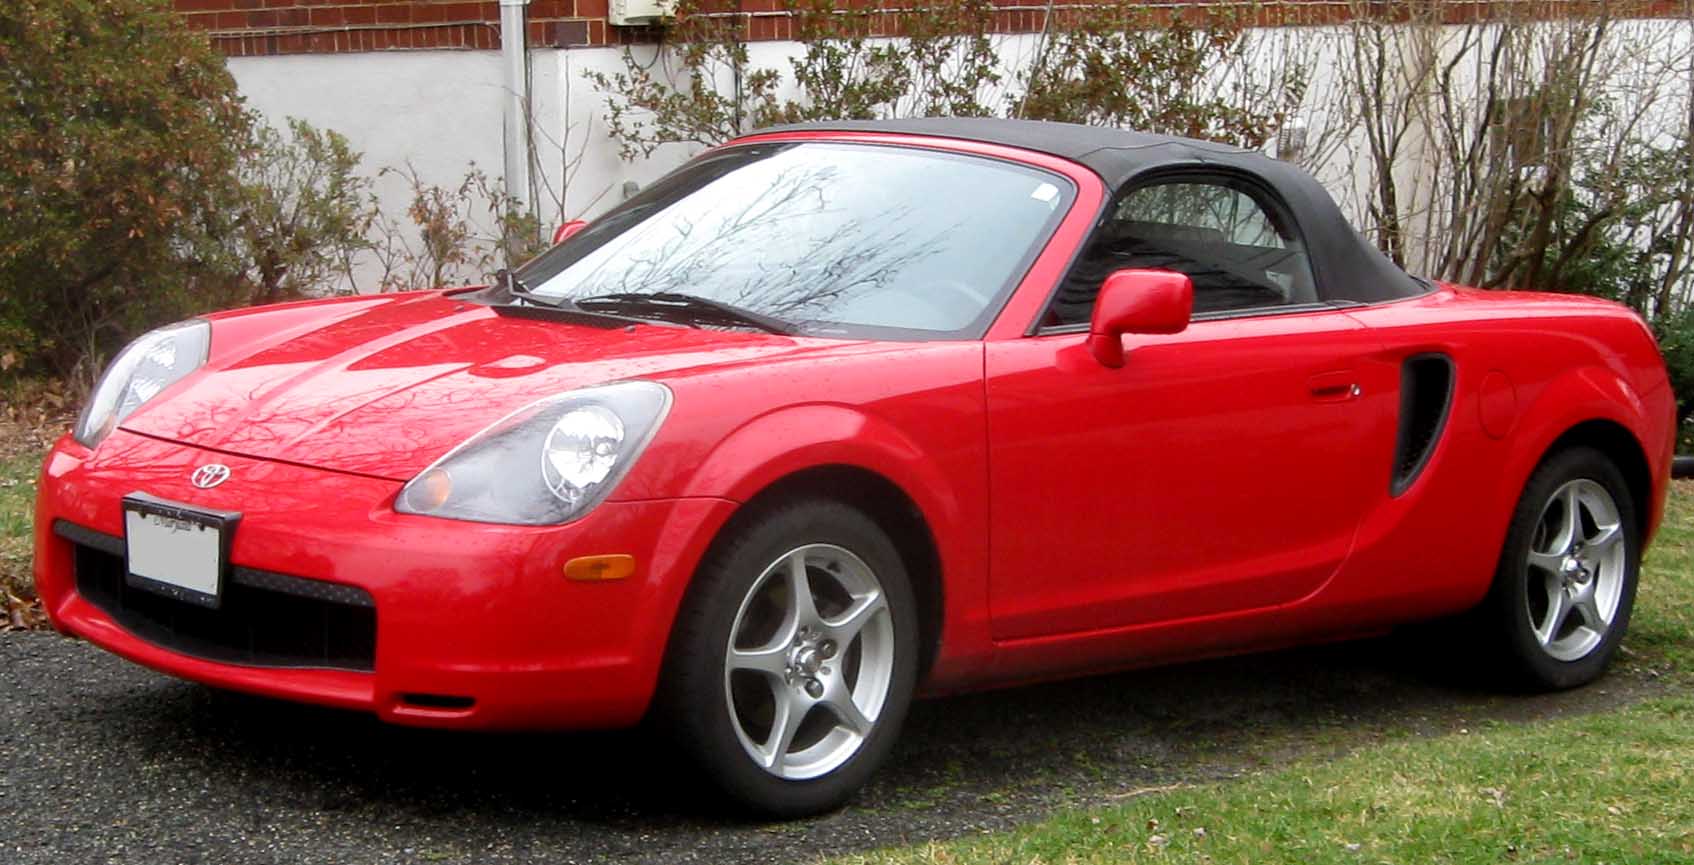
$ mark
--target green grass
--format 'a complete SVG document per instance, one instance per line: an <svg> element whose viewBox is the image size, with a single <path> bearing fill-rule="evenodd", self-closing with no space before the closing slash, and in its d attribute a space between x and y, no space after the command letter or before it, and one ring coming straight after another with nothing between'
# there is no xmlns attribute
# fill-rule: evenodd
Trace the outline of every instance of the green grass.
<svg viewBox="0 0 1694 865"><path fill-rule="evenodd" d="M17 592L31 585L30 573L34 498L41 455L32 451L23 453L10 453L0 450L0 587Z"/></svg>
<svg viewBox="0 0 1694 865"><path fill-rule="evenodd" d="M1286 863L1678 862L1694 859L1694 700L1679 696L1600 715L1528 725L1501 725L1456 737L1402 741L1368 749L1333 762L1293 767L1241 781L1189 788L1129 800L1114 807L1070 812L1024 828L948 843L874 853L842 860L857 865L1012 863L1133 863L1137 862Z"/></svg>
<svg viewBox="0 0 1694 865"><path fill-rule="evenodd" d="M1694 480L1674 483L1662 528L1647 555L1629 634L1625 644L1627 650L1646 659L1649 663L1662 662L1674 665L1683 674L1694 674Z"/></svg>
<svg viewBox="0 0 1694 865"><path fill-rule="evenodd" d="M1674 488L1664 526L1647 560L1627 647L1627 668L1669 674L1671 696L1584 717L1527 723L1485 722L1465 735L1402 739L1362 748L1336 761L1308 760L1242 780L1156 792L1106 807L1072 810L1018 829L938 844L886 850L840 860L843 865L1057 865L1061 863L1477 863L1486 862L1683 863L1694 861L1694 483L1682 482Z"/></svg>

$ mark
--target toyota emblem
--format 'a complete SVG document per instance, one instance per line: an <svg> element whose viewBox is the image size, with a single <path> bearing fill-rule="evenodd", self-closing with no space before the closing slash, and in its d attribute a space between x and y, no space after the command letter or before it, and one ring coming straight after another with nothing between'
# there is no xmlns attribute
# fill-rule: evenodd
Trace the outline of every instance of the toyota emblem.
<svg viewBox="0 0 1694 865"><path fill-rule="evenodd" d="M229 478L231 471L226 465L214 463L201 466L194 470L191 476L191 483L196 487L202 489L210 489L219 485Z"/></svg>

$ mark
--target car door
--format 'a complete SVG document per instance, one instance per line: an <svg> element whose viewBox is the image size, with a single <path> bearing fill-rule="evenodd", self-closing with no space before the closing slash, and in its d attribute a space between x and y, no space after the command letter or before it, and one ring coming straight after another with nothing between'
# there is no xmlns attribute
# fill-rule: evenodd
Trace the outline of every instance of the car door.
<svg viewBox="0 0 1694 865"><path fill-rule="evenodd" d="M990 605L995 639L1020 639L1197 618L1290 603L1316 590L1337 571L1349 551L1369 484L1382 479L1366 470L1359 445L1369 424L1360 402L1357 372L1374 348L1369 333L1345 313L1318 302L1302 240L1281 202L1245 177L1186 175L1145 183L1120 198L1056 293L1038 331L1022 339L992 341L985 347L992 532ZM1195 286L1195 320L1179 335L1125 336L1126 364L1117 370L1100 365L1085 346L1088 314L1101 281L1113 270L1133 267L1177 270L1189 275Z"/></svg>

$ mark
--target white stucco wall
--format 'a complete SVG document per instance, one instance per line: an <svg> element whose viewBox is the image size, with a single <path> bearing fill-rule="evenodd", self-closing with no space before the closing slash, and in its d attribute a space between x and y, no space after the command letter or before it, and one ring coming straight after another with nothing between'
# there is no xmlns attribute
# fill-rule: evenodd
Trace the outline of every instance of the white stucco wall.
<svg viewBox="0 0 1694 865"><path fill-rule="evenodd" d="M388 217L403 221L411 198L409 181L396 174L381 175L382 169L414 169L423 182L455 188L473 163L496 178L502 171L501 75L497 51L421 51L372 54L308 55L231 59L228 65L248 103L275 126L291 116L343 134L363 156L363 172L374 179L376 192ZM359 290L373 290L381 276L373 260L360 264L353 282Z"/></svg>
<svg viewBox="0 0 1694 865"><path fill-rule="evenodd" d="M625 162L619 156L619 144L609 136L605 120L605 98L584 75L589 72L616 73L624 69L623 48L591 48L536 52L534 66L550 66L552 90L535 89L535 98L557 106L557 121L553 140L536 142L546 185L540 198L543 205L558 207L557 218L590 218L621 201L624 182L648 184L692 156L699 148L668 146L648 160ZM652 46L637 46L632 49L642 62L664 63ZM565 163L575 163L567 178Z"/></svg>
<svg viewBox="0 0 1694 865"><path fill-rule="evenodd" d="M232 58L228 65L249 105L278 126L289 116L342 133L362 155L368 173L411 165L427 183L455 184L473 163L494 177L501 173L503 138L500 96L504 89L498 52L447 50L248 58ZM683 148L673 148L651 164L622 162L602 120L604 100L581 75L586 70L616 71L622 68L622 49L533 50L532 75L540 204L558 209L566 158L582 157L563 202L566 219L606 207L625 179L649 182L691 155ZM377 181L382 198L403 210L406 181L392 176ZM588 206L597 198L602 199L598 208ZM543 212L550 220L562 214Z"/></svg>
<svg viewBox="0 0 1694 865"><path fill-rule="evenodd" d="M297 117L345 135L364 156L364 164L371 174L384 167L415 166L423 177L442 184L462 178L470 162L498 175L502 160L501 80L498 53L481 51L420 51L354 54L232 58L228 65L249 105L279 126L285 117ZM378 182L385 201L404 194L405 183L391 176Z"/></svg>

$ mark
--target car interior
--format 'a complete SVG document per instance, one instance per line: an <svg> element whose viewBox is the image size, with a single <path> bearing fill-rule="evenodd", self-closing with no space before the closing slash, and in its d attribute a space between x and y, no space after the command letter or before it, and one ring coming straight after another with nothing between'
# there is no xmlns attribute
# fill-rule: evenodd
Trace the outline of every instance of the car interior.
<svg viewBox="0 0 1694 865"><path fill-rule="evenodd" d="M1089 247L1064 280L1042 326L1060 327L1088 322L1101 283L1114 271L1131 268L1172 270L1190 276L1194 289L1194 315L1201 315L1315 303L1318 298L1307 254L1299 237L1248 192L1220 181L1184 181L1147 185L1132 191L1119 203L1112 217L1099 227Z"/></svg>

